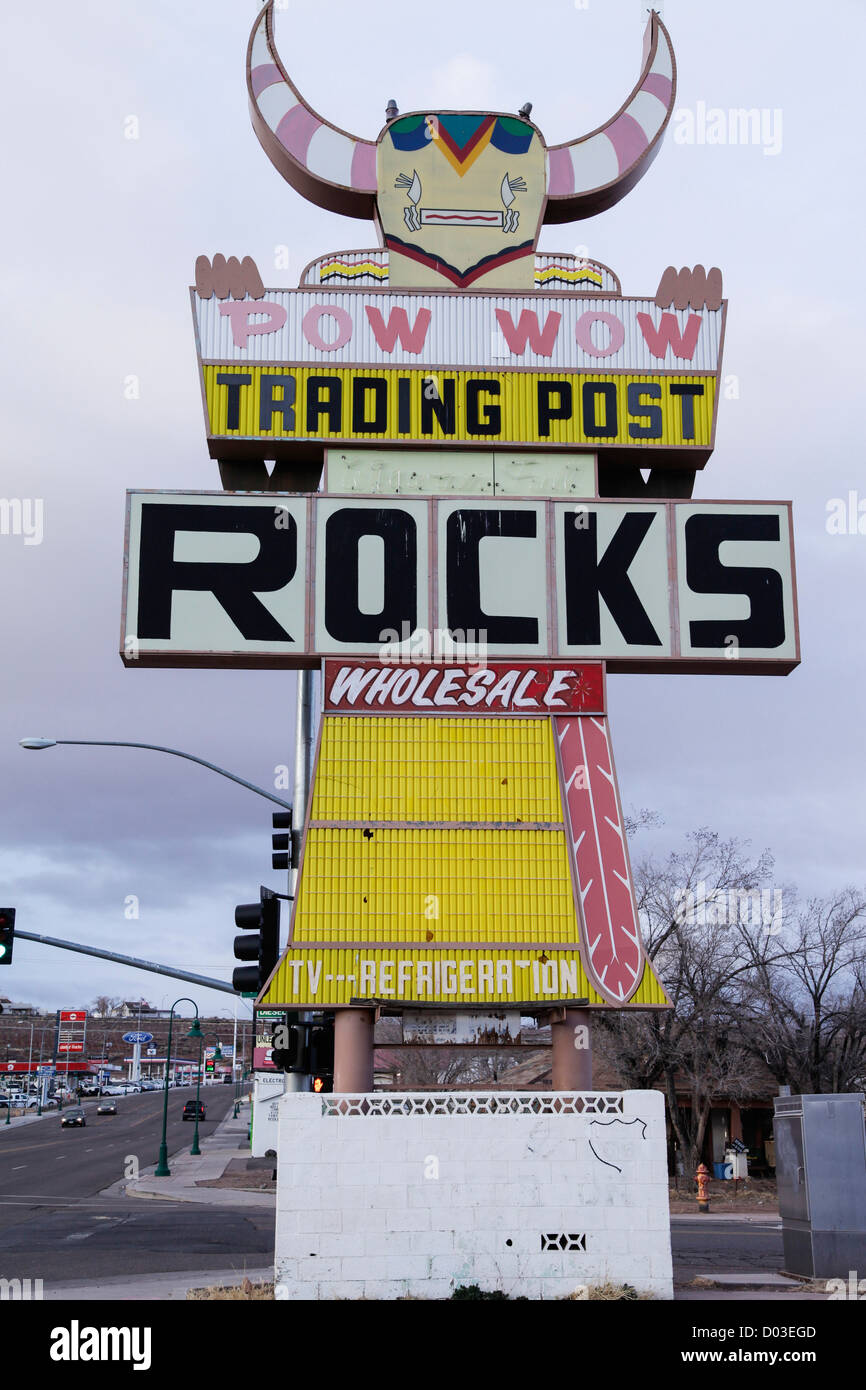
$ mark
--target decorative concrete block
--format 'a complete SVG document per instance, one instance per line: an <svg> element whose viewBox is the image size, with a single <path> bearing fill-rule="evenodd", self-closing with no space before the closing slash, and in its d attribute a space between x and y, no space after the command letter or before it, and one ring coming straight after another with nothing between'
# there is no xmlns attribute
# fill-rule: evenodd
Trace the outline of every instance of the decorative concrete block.
<svg viewBox="0 0 866 1390"><path fill-rule="evenodd" d="M671 1297L671 1274L663 1097L655 1093L473 1093L425 1095L406 1093L362 1097L291 1095L281 1099L275 1268L284 1270L294 1296L339 1297L338 1287L366 1297L448 1297L455 1285L472 1283L538 1299L566 1297L584 1284L608 1279ZM562 1248L583 1237L586 1248Z"/></svg>

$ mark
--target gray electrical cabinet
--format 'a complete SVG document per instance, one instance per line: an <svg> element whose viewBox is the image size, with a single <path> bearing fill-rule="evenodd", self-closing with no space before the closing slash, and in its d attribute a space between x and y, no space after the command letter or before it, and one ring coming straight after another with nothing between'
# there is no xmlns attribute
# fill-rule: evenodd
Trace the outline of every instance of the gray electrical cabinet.
<svg viewBox="0 0 866 1390"><path fill-rule="evenodd" d="M780 1213L782 1220L785 1270L792 1274L816 1278L846 1278L850 1270L866 1270L866 1112L862 1093L782 1096L775 1098L775 1153Z"/></svg>

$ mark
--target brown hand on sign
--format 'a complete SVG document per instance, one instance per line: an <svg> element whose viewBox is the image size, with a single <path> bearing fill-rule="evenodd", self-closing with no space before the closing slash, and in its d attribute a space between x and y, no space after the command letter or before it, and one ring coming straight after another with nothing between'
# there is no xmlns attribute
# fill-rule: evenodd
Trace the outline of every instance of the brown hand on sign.
<svg viewBox="0 0 866 1390"><path fill-rule="evenodd" d="M722 304L722 273L718 267L712 267L707 273L700 263L692 269L683 266L678 272L674 266L667 267L661 277L654 301L657 307L664 309L672 307L680 311L689 307L695 310L717 310Z"/></svg>
<svg viewBox="0 0 866 1390"><path fill-rule="evenodd" d="M262 280L256 265L251 257L245 256L240 263L235 255L227 258L218 252L211 261L205 254L197 257L195 265L195 290L202 299L208 299L215 294L217 299L223 300L231 297L242 300L247 293L254 299L261 299L265 292Z"/></svg>

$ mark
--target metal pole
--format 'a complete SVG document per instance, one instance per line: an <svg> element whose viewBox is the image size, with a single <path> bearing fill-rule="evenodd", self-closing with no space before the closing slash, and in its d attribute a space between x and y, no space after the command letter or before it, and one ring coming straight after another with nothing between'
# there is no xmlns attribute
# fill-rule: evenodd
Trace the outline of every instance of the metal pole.
<svg viewBox="0 0 866 1390"><path fill-rule="evenodd" d="M227 778L286 809L292 809L291 803L271 792L247 781L223 768L208 761L180 750L157 745L129 741L69 740L43 740L37 745L42 747L62 745L136 748L161 752L180 757L198 764ZM23 740L25 747L29 741L33 747L36 741Z"/></svg>
<svg viewBox="0 0 866 1390"><path fill-rule="evenodd" d="M154 973L179 979L222 992L230 993L236 997L236 992L229 983L133 957L81 944L26 931L16 931L17 937L100 958Z"/></svg>
<svg viewBox="0 0 866 1390"><path fill-rule="evenodd" d="M300 848L308 813L312 765L312 717L314 682L314 670L300 670L297 674L294 804L292 846L292 868L289 875L289 893L296 902L299 873ZM286 1091L310 1091L312 1086L311 1077L299 1074L287 1074L286 1079ZM303 1013L299 1016L305 1023L308 1019L308 1013Z"/></svg>
<svg viewBox="0 0 866 1390"><path fill-rule="evenodd" d="M162 1136L159 1152L158 1163L153 1176L170 1176L170 1171L167 1160L167 1142L166 1138L169 1079L169 1063L171 1052L171 1041L173 1018L173 1005L170 1013L167 1050L164 1081L164 1106Z"/></svg>
<svg viewBox="0 0 866 1390"><path fill-rule="evenodd" d="M59 1042L60 1011L58 1009L55 1014L55 1029L52 1062L52 1069L51 1073L52 1083L57 1093L56 1079L57 1069L57 1061ZM58 1110L62 1110L62 1096L57 1092L58 1106Z"/></svg>
<svg viewBox="0 0 866 1390"><path fill-rule="evenodd" d="M202 1064L203 1046L203 1036L199 1044L199 1055L196 1090L196 1107L194 1137L193 1144L190 1151L191 1156L200 1156L201 1151L199 1144L199 1105Z"/></svg>
<svg viewBox="0 0 866 1390"><path fill-rule="evenodd" d="M301 670L297 673L294 804L293 814L292 857L295 866L290 870L288 893L295 896L298 874L297 864L302 836L307 817L312 761L312 714L315 671L311 670Z"/></svg>

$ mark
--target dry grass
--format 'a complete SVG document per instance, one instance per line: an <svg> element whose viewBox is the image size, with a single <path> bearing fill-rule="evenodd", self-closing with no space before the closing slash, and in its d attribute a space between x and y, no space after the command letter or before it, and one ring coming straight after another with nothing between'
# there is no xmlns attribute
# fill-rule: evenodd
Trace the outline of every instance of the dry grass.
<svg viewBox="0 0 866 1390"><path fill-rule="evenodd" d="M563 1297L560 1301L654 1301L655 1295L648 1292L640 1292L630 1285L606 1282L602 1284L593 1284L586 1286L580 1286L572 1293Z"/></svg>
<svg viewBox="0 0 866 1390"><path fill-rule="evenodd" d="M714 1289L720 1287L714 1280L701 1276L696 1276L689 1282L688 1287L696 1289Z"/></svg>
<svg viewBox="0 0 866 1390"><path fill-rule="evenodd" d="M218 1285L189 1289L186 1296L187 1300L202 1301L224 1300L229 1301L241 1300L246 1301L274 1301L274 1282L255 1283L245 1277L240 1284L233 1286Z"/></svg>

